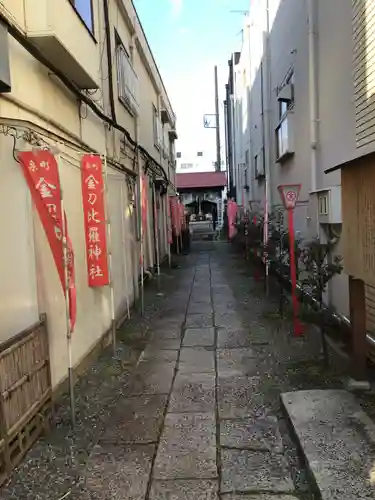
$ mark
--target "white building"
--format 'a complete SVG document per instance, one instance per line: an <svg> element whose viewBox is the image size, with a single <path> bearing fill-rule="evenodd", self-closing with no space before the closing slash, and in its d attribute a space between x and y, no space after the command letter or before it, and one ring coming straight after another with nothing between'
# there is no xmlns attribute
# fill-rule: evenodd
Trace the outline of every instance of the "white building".
<svg viewBox="0 0 375 500"><path fill-rule="evenodd" d="M341 182L339 170L325 176L324 170L356 157L354 92L352 64L352 23L353 17L352 2L341 0L253 0L245 24L242 50L231 58L226 100L228 137L227 144L231 193L240 205L249 206L249 202L263 212L267 193L270 212L282 203L277 188L281 184L302 184L299 201L295 211L295 227L306 238L318 235L323 239L341 235ZM348 314L347 276L343 275L334 279L330 287L327 299L343 313ZM340 237L335 251L342 253Z"/></svg>

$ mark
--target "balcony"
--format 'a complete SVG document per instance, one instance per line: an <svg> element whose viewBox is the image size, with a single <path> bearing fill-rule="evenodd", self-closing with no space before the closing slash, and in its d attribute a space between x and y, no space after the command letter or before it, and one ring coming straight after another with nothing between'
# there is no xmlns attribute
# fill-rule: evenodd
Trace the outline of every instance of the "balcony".
<svg viewBox="0 0 375 500"><path fill-rule="evenodd" d="M118 94L119 99L130 112L138 117L139 111L139 85L138 78L128 57L123 47L119 46L117 50Z"/></svg>
<svg viewBox="0 0 375 500"><path fill-rule="evenodd" d="M42 53L45 58L54 66L59 69L81 89L95 89L99 86L95 80L98 74L99 66L98 45L82 19L69 0L38 0L37 8L34 0L25 0L25 18L27 37Z"/></svg>

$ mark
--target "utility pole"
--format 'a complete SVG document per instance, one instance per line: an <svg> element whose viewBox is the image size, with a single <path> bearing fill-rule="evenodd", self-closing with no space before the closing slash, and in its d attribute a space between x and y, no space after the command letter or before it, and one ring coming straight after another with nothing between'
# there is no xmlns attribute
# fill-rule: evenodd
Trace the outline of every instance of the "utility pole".
<svg viewBox="0 0 375 500"><path fill-rule="evenodd" d="M217 150L216 171L220 171L221 169L221 154L220 133L220 129L219 110L219 106L218 83L218 74L217 67L216 65L214 69L215 79L215 103L216 125L216 146Z"/></svg>

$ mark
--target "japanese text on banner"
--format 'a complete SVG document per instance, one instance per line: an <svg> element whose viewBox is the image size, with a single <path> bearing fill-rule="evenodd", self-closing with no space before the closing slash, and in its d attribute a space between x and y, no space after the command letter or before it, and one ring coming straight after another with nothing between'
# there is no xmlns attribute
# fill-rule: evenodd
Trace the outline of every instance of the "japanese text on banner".
<svg viewBox="0 0 375 500"><path fill-rule="evenodd" d="M49 243L64 293L66 289L65 283L64 262L63 231L63 216L61 206L61 190L59 180L58 166L55 157L47 150L39 150L35 152L29 151L19 153L19 158L22 169ZM76 319L76 294L74 264L74 255L72 245L68 235L66 214L64 213L65 228L66 232L67 251L66 262L68 278L69 309L70 315L70 329L73 331Z"/></svg>
<svg viewBox="0 0 375 500"><path fill-rule="evenodd" d="M109 284L109 275L107 254L106 225L104 197L104 182L102 168L102 161L99 156L86 154L82 158L81 166L82 180L82 191L86 247L87 263L88 283L90 287L101 287Z"/></svg>
<svg viewBox="0 0 375 500"><path fill-rule="evenodd" d="M180 222L178 204L178 200L176 196L171 196L170 198L170 202L172 221L172 225L175 235L179 235L180 233Z"/></svg>

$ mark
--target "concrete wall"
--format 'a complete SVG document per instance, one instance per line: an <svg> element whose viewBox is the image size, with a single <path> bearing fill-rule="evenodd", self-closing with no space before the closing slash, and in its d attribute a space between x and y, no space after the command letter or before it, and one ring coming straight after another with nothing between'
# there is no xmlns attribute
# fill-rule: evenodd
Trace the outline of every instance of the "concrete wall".
<svg viewBox="0 0 375 500"><path fill-rule="evenodd" d="M11 93L0 95L0 171L3 189L0 204L3 214L8 214L0 223L2 246L0 253L0 269L2 278L0 288L0 342L5 341L37 321L40 313L47 313L50 344L53 386L59 384L67 375L67 358L64 298L49 246L38 216L33 208L21 170L13 155L18 150L31 150L30 133L47 145L57 147L60 152L60 171L70 235L74 249L77 293L77 323L73 338L73 362L77 365L101 338L111 323L111 296L109 287L94 289L87 286L86 253L82 205L80 161L82 153L89 151L107 155L108 171L108 185L107 208L112 230L113 278L115 309L117 316L126 306L128 300L131 305L136 295L139 272L139 243L136 238L134 212L129 189L129 177L122 169L133 170L138 168L128 142L121 150L123 134L109 127L85 104L80 104L74 94L55 76L9 35L8 39L11 65ZM110 117L110 109L104 15L101 0L93 0L94 14L94 39L69 3L64 0L28 0L22 1L4 0L0 6L0 12L23 32L52 30L69 49L71 59L79 62L99 88L86 93L100 110ZM124 45L132 54L132 64L137 74L139 85L139 115L133 114L118 100L116 54L112 54L116 120L135 140L137 127L140 133L139 142L156 162L161 164L171 181L175 183L174 158L155 148L153 134L152 103L156 105L159 115L162 108L167 108L172 121L164 125L165 137L175 126L175 116L146 39L131 2L110 0L109 7L112 51L115 47L114 29L118 32ZM154 250L155 246L152 197L152 189L149 189L149 210L145 246L145 267L155 265ZM166 205L163 198L159 204L158 215L161 259L166 255L167 249L165 225ZM144 167L146 158L141 157L140 168ZM68 31L60 25L71 27Z"/></svg>

